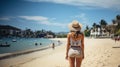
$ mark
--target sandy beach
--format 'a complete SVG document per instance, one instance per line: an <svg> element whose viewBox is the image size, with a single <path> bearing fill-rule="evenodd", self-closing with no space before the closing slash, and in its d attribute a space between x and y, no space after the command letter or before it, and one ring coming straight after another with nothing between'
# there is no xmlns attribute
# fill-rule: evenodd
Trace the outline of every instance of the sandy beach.
<svg viewBox="0 0 120 67"><path fill-rule="evenodd" d="M66 42L66 38L56 38L51 40L57 40L57 41L59 40L63 43L59 46L55 47L54 51L52 48L51 48L40 51L33 52L28 54L25 54L9 58L0 60L0 67L69 67L68 60L65 59ZM120 41L115 43L115 41L111 39L99 39L89 38L85 38L85 57L82 63L82 66L80 67L118 67L120 64Z"/></svg>

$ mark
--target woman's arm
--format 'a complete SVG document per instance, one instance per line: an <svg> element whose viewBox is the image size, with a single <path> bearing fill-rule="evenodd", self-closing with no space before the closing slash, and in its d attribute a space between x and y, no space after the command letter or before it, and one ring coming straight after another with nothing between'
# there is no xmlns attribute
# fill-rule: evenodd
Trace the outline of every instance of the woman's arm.
<svg viewBox="0 0 120 67"><path fill-rule="evenodd" d="M84 34L82 37L82 50L83 52L82 51L83 55L83 60L84 58Z"/></svg>
<svg viewBox="0 0 120 67"><path fill-rule="evenodd" d="M68 34L67 37L67 41L66 52L66 59L68 59L68 53L70 46L70 34Z"/></svg>

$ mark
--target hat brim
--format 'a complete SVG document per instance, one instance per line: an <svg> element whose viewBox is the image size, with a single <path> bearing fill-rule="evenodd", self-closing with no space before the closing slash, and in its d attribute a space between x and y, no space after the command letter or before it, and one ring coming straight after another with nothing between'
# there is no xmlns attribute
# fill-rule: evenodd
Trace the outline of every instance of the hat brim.
<svg viewBox="0 0 120 67"><path fill-rule="evenodd" d="M72 31L80 31L82 27L82 24L79 23L79 27L77 28L75 28L71 25L73 24L71 22L68 26L71 32Z"/></svg>

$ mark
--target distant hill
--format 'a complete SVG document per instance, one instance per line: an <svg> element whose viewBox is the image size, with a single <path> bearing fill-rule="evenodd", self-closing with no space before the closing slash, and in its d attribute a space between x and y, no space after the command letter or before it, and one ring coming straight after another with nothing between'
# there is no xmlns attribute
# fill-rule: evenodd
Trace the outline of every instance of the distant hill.
<svg viewBox="0 0 120 67"><path fill-rule="evenodd" d="M7 29L18 30L22 30L20 29L19 28L8 25L0 25L0 29Z"/></svg>
<svg viewBox="0 0 120 67"><path fill-rule="evenodd" d="M55 34L57 35L68 34L68 32L59 32L57 33Z"/></svg>

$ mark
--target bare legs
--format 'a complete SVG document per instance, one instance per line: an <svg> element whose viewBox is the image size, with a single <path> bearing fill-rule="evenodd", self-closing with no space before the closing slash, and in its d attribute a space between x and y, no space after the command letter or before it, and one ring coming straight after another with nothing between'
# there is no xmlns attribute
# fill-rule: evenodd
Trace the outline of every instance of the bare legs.
<svg viewBox="0 0 120 67"><path fill-rule="evenodd" d="M69 61L70 67L76 67L74 66L78 67L81 67L82 58L69 57ZM76 61L76 65L75 66L75 61ZM75 59L76 59L76 60L75 60Z"/></svg>
<svg viewBox="0 0 120 67"><path fill-rule="evenodd" d="M75 62L75 57L69 57L69 61L70 67L75 67L75 64L74 66Z"/></svg>
<svg viewBox="0 0 120 67"><path fill-rule="evenodd" d="M76 67L81 67L82 58L76 58Z"/></svg>

